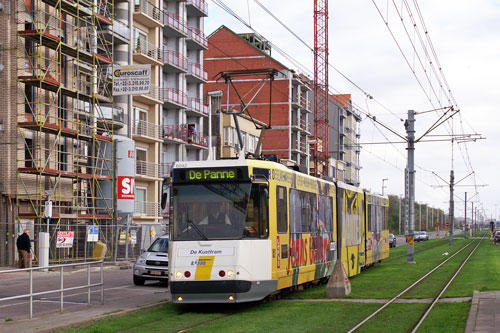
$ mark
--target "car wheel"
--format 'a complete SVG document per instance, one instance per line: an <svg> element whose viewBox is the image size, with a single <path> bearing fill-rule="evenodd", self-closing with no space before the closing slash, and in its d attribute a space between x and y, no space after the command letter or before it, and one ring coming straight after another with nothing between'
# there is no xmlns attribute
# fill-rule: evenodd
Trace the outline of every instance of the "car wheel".
<svg viewBox="0 0 500 333"><path fill-rule="evenodd" d="M145 281L146 280L138 276L134 275L133 277L133 281L135 285L140 286L144 285Z"/></svg>

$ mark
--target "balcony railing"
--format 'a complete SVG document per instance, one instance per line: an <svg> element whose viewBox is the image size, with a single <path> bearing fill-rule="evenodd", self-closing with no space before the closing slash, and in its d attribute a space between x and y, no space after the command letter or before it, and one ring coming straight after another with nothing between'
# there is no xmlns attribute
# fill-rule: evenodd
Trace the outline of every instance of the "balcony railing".
<svg viewBox="0 0 500 333"><path fill-rule="evenodd" d="M139 120L134 123L133 132L133 134L151 137L156 139L160 139L160 126L146 121L140 120Z"/></svg>
<svg viewBox="0 0 500 333"><path fill-rule="evenodd" d="M176 162L170 162L166 163L161 163L160 168L160 176L161 178L170 177L171 175L171 171L172 165Z"/></svg>
<svg viewBox="0 0 500 333"><path fill-rule="evenodd" d="M187 143L201 146L206 147L208 146L208 141L207 136L197 133L188 133L187 139Z"/></svg>
<svg viewBox="0 0 500 333"><path fill-rule="evenodd" d="M178 67L186 71L188 70L188 61L186 57L182 56L179 52L168 50L163 50L163 63Z"/></svg>
<svg viewBox="0 0 500 333"><path fill-rule="evenodd" d="M134 52L139 54L143 54L157 61L162 61L162 54L161 49L158 48L154 45L139 38L134 39Z"/></svg>
<svg viewBox="0 0 500 333"><path fill-rule="evenodd" d="M161 12L160 8L157 7L148 1L144 0L140 0L135 2L135 12L139 12L144 14L157 21L160 21L161 17Z"/></svg>
<svg viewBox="0 0 500 333"><path fill-rule="evenodd" d="M185 35L189 34L188 33L188 28L186 22L178 15L174 13L166 11L163 11L162 19L162 23L166 26L176 30L180 32Z"/></svg>
<svg viewBox="0 0 500 333"><path fill-rule="evenodd" d="M151 217L158 217L159 215L160 207L158 202L153 202L135 201L135 208L134 215L146 216Z"/></svg>
<svg viewBox="0 0 500 333"><path fill-rule="evenodd" d="M207 81L208 77L208 76L207 72L203 69L203 67L200 63L196 63L190 62L189 65L188 69L188 73L200 79L200 80Z"/></svg>
<svg viewBox="0 0 500 333"><path fill-rule="evenodd" d="M208 48L208 41L206 35L200 29L193 27L189 27L189 38L201 45L205 48Z"/></svg>
<svg viewBox="0 0 500 333"><path fill-rule="evenodd" d="M176 104L181 105L185 107L187 107L188 103L188 98L186 94L180 90L179 89L171 88L163 88L161 94L161 99L163 102L167 102Z"/></svg>
<svg viewBox="0 0 500 333"><path fill-rule="evenodd" d="M205 105L201 99L195 98L189 98L189 102L188 107L192 110L203 114L208 115L208 105Z"/></svg>
<svg viewBox="0 0 500 333"><path fill-rule="evenodd" d="M140 160L136 160L136 175L158 178L160 176L159 173L159 164Z"/></svg>
<svg viewBox="0 0 500 333"><path fill-rule="evenodd" d="M107 120L113 120L114 122L118 122L125 123L125 119L124 110L122 107L114 106L101 105L99 109L102 114L98 114L98 117L101 117Z"/></svg>
<svg viewBox="0 0 500 333"><path fill-rule="evenodd" d="M112 31L124 39L128 41L130 40L130 29L128 25L121 22L117 20L114 20L113 25L103 26L100 28L104 31Z"/></svg>
<svg viewBox="0 0 500 333"><path fill-rule="evenodd" d="M310 109L310 101L304 96L300 95L298 96L294 96L293 101L295 103L299 105L300 105L300 107L305 109L308 110Z"/></svg>
<svg viewBox="0 0 500 333"><path fill-rule="evenodd" d="M150 89L149 93L143 95L156 100L161 100L161 88L152 84L150 84Z"/></svg>
<svg viewBox="0 0 500 333"><path fill-rule="evenodd" d="M187 140L187 130L185 127L177 125L164 125L162 128L162 134L164 138L185 141Z"/></svg>
<svg viewBox="0 0 500 333"><path fill-rule="evenodd" d="M186 6L187 5L191 5L196 7L197 8L206 15L208 14L208 5L206 1L204 0L187 0Z"/></svg>

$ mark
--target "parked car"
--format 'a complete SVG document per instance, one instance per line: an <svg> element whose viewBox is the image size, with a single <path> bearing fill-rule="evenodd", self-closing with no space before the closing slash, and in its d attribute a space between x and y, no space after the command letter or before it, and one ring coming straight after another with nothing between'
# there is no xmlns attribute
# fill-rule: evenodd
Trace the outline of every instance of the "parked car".
<svg viewBox="0 0 500 333"><path fill-rule="evenodd" d="M389 246L390 248L395 247L396 247L396 236L395 238L394 234L389 234Z"/></svg>
<svg viewBox="0 0 500 333"><path fill-rule="evenodd" d="M495 244L496 244L500 243L500 230L496 230L495 232L494 230L493 236L493 240Z"/></svg>
<svg viewBox="0 0 500 333"><path fill-rule="evenodd" d="M155 280L168 282L168 251L169 239L167 234L158 238L152 243L150 247L137 258L133 268L133 281L135 285L144 285L146 280Z"/></svg>
<svg viewBox="0 0 500 333"><path fill-rule="evenodd" d="M419 241L424 241L429 240L429 236L427 232L425 231L418 231L414 233L414 240L418 242Z"/></svg>

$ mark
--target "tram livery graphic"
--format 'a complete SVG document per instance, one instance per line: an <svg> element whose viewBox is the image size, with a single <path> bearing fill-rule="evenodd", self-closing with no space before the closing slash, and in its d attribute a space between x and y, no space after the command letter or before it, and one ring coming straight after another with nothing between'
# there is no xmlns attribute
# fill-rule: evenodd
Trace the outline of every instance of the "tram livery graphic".
<svg viewBox="0 0 500 333"><path fill-rule="evenodd" d="M310 282L328 279L337 260L341 260L348 277L356 275L364 268L389 257L388 233L388 199L339 182L316 178L288 168L276 162L240 159L240 160L177 162L173 166L171 199L172 213L169 256L170 291L174 302L191 303L213 303L244 302L260 300L274 293Z"/></svg>

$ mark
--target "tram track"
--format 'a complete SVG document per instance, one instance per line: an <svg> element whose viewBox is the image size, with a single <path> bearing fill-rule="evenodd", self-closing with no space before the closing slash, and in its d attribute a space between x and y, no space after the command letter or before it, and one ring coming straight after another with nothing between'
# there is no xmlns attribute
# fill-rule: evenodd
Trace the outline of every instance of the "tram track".
<svg viewBox="0 0 500 333"><path fill-rule="evenodd" d="M423 323L435 305L441 298L444 293L458 275L462 269L475 252L485 237L483 237L478 240L474 240L468 243L448 258L439 264L420 278L387 302L351 329L349 333L357 331L360 328L367 322L376 316L392 303L399 299L408 292L417 286L425 279L470 246L475 244L474 248L470 252L444 286L426 309L413 329L412 332L416 332Z"/></svg>

